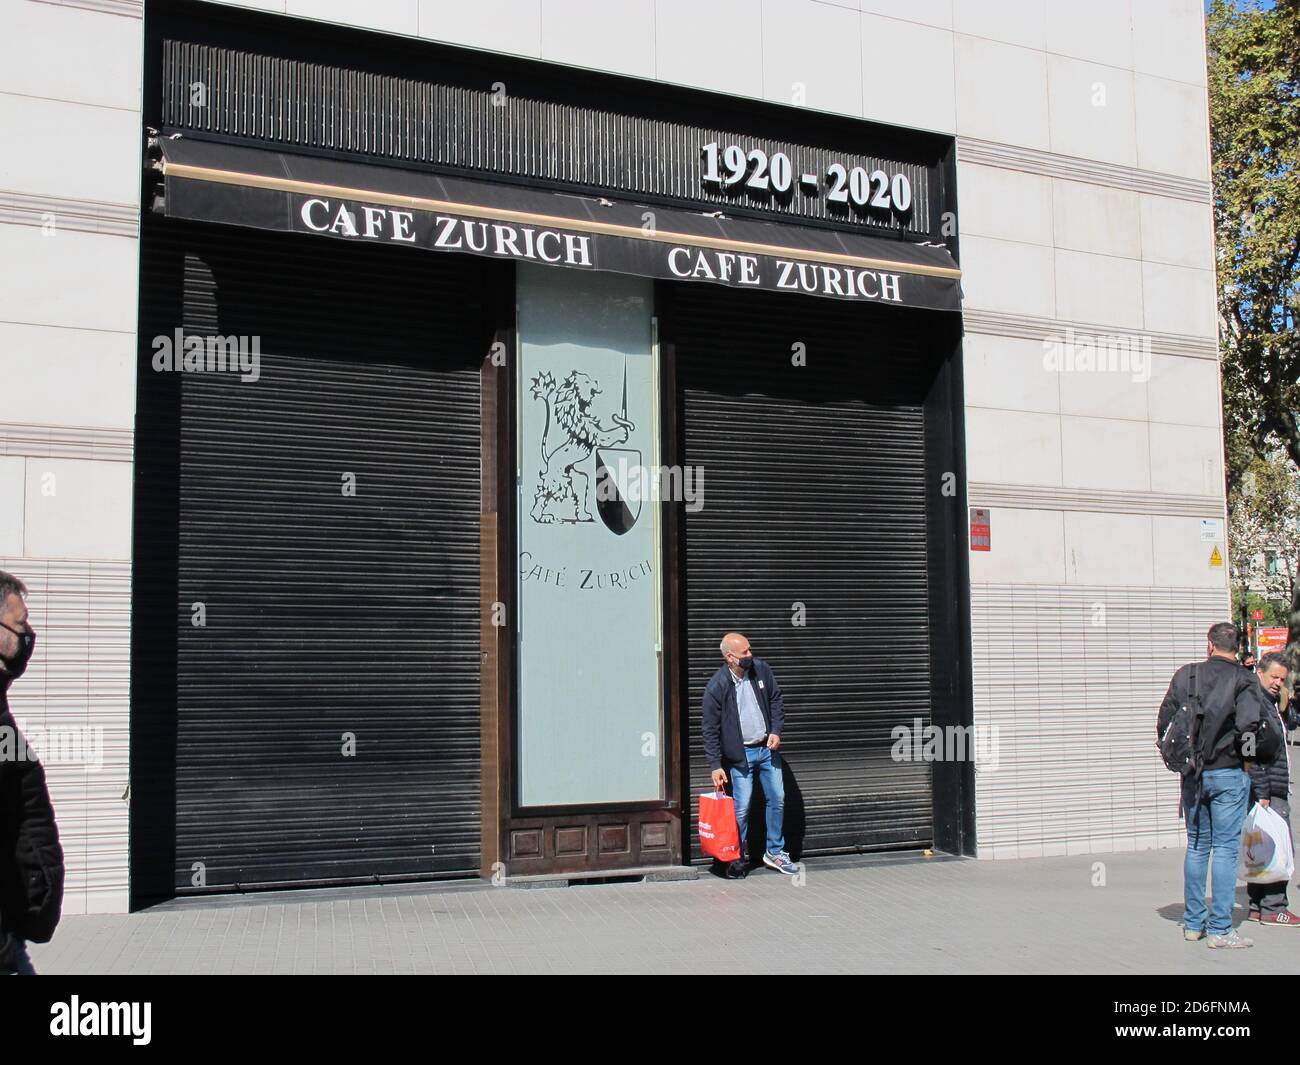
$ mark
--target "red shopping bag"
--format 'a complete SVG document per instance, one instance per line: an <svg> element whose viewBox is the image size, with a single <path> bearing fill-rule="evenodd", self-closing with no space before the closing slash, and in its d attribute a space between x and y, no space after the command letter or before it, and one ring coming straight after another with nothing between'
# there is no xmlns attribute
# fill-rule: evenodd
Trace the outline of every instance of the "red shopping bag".
<svg viewBox="0 0 1300 1065"><path fill-rule="evenodd" d="M699 794L699 835L701 848L704 853L722 862L727 863L738 860L741 856L738 834L738 828L733 800L722 791Z"/></svg>

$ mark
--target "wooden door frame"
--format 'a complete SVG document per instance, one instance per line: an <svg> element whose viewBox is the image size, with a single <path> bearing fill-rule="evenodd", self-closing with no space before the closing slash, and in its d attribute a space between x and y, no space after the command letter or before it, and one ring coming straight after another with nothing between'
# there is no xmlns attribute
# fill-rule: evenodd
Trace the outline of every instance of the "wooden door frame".
<svg viewBox="0 0 1300 1065"><path fill-rule="evenodd" d="M519 808L516 763L518 689L516 562L517 532L516 440L518 351L515 268L505 263L494 283L492 341L482 363L481 404L480 640L481 644L481 876L496 883L523 876L603 872L682 864L684 851L681 713L682 658L678 578L679 502L660 501L661 539L660 579L664 622L662 657L663 799L642 802ZM675 378L671 347L660 342L660 452L664 462L678 455ZM655 284L656 301L663 286Z"/></svg>

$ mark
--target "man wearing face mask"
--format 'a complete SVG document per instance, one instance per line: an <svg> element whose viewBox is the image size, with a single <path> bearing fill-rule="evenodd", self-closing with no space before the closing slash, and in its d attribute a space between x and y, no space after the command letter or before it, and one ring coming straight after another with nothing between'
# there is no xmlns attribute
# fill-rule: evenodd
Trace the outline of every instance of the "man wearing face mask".
<svg viewBox="0 0 1300 1065"><path fill-rule="evenodd" d="M800 870L786 851L783 834L784 794L780 754L780 735L783 730L783 697L770 667L763 660L754 658L746 636L729 632L720 643L725 663L710 680L704 692L702 726L704 744L715 788L722 789L730 777L743 857L728 867L728 878L744 877L748 810L756 774L761 776L766 805L766 849L762 863L784 874L793 875Z"/></svg>
<svg viewBox="0 0 1300 1065"><path fill-rule="evenodd" d="M1274 756L1248 762L1246 767L1251 779L1251 797L1262 806L1270 807L1290 825L1290 772L1289 755L1284 741ZM1288 909L1288 881L1269 883L1247 883L1249 901L1248 920L1275 927L1300 927L1300 917ZM1284 712L1279 707L1282 686L1290 671L1285 656L1274 651L1261 656L1256 672L1260 683L1268 697L1272 712L1278 715L1278 728L1284 732L1300 724L1293 706L1288 706Z"/></svg>
<svg viewBox="0 0 1300 1065"><path fill-rule="evenodd" d="M29 623L24 583L12 575L0 570L0 974L32 974L25 942L48 942L60 918L64 878L63 854L42 767L27 746L8 707L6 691L24 672L35 648L35 634Z"/></svg>

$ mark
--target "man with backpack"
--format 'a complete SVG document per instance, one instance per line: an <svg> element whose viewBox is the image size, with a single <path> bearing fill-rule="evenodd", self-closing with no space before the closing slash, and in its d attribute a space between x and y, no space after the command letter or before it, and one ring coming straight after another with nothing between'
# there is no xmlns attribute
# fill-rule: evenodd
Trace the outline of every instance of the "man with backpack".
<svg viewBox="0 0 1300 1065"><path fill-rule="evenodd" d="M1195 942L1207 934L1210 949L1238 949L1254 946L1252 941L1239 935L1231 925L1243 825L1247 813L1250 784L1245 761L1273 757L1281 731L1267 727L1270 708L1254 672L1243 668L1236 660L1237 630L1231 622L1213 624L1207 634L1207 660L1182 666L1175 673L1159 711L1156 737L1167 766L1182 775L1181 804L1187 828L1188 844L1184 865L1184 939ZM1213 901L1207 915L1206 894L1207 873L1212 870Z"/></svg>
<svg viewBox="0 0 1300 1065"><path fill-rule="evenodd" d="M1290 785L1289 762L1286 746L1283 742L1272 758L1261 758L1247 765L1252 782L1252 798L1262 806L1269 807L1289 824L1289 791ZM1278 927L1300 927L1300 917L1288 909L1288 880L1269 883L1248 883L1247 888L1250 901L1248 920ZM1294 708L1289 706L1283 711L1279 707L1282 686L1289 672L1285 656L1276 652L1269 652L1261 657L1257 670L1259 681L1272 706L1272 712L1278 715L1278 726L1283 732L1300 724Z"/></svg>

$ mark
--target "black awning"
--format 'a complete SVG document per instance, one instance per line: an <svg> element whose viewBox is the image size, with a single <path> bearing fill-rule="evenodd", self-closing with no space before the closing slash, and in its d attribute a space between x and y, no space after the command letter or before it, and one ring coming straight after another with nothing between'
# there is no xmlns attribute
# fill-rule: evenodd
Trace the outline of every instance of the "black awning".
<svg viewBox="0 0 1300 1065"><path fill-rule="evenodd" d="M959 269L945 248L801 226L767 223L386 167L180 138L160 140L164 214L170 217L377 242L669 279L705 281L740 288L799 292L828 297L952 311L960 310Z"/></svg>

